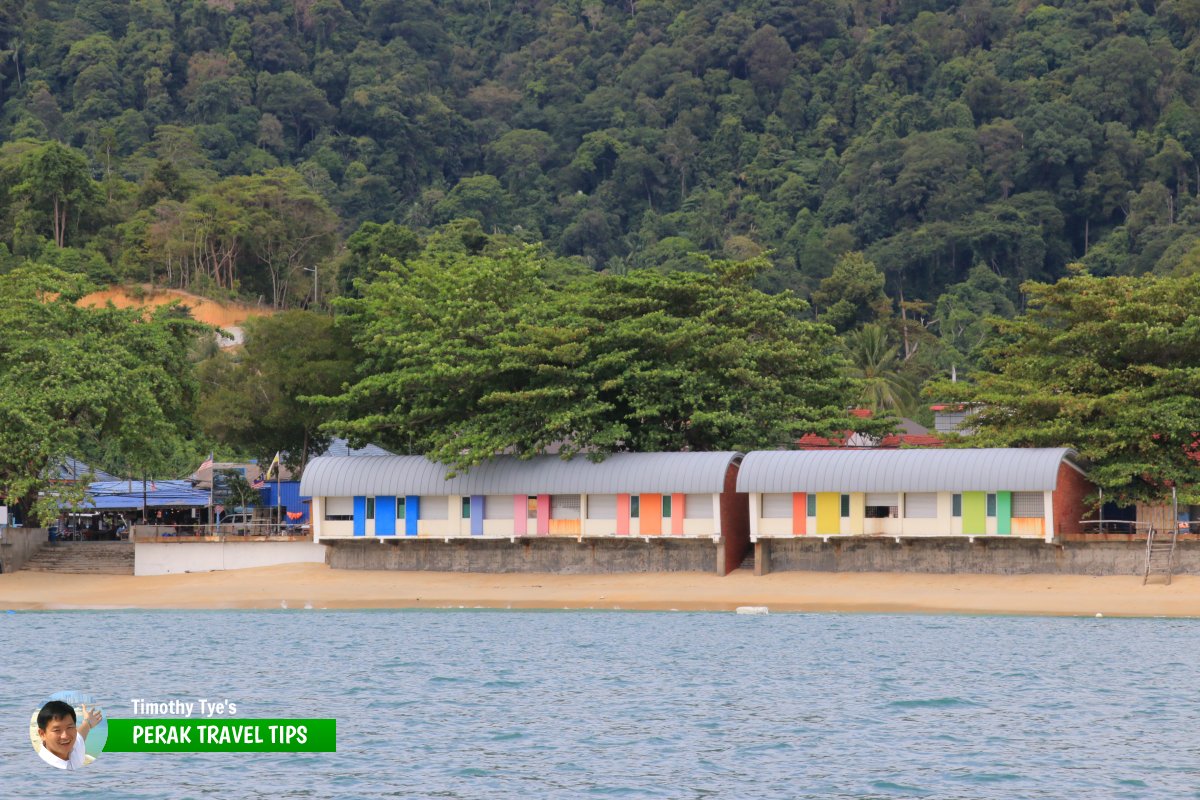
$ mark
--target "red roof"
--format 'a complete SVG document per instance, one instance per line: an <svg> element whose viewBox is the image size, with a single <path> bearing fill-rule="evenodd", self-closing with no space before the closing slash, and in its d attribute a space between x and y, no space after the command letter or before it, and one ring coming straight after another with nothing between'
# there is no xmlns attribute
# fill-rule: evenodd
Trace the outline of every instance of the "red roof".
<svg viewBox="0 0 1200 800"><path fill-rule="evenodd" d="M944 443L940 437L930 434L897 433L886 435L870 449L894 449L902 447L941 447ZM810 450L848 447L847 442L855 435L855 431L843 431L839 436L825 437L814 434L804 434L796 443L798 449ZM854 417L862 419L869 418L873 415L871 410L866 408L854 408L849 413Z"/></svg>
<svg viewBox="0 0 1200 800"><path fill-rule="evenodd" d="M879 446L885 448L895 448L904 446L917 447L940 447L945 444L940 437L930 434L899 434L884 437Z"/></svg>

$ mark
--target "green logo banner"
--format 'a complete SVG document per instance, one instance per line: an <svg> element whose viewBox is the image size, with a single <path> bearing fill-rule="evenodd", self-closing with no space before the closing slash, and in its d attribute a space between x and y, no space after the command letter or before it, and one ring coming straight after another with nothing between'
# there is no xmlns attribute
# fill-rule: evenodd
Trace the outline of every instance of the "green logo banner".
<svg viewBox="0 0 1200 800"><path fill-rule="evenodd" d="M123 719L109 718L108 723L108 737L104 752L336 752L336 719Z"/></svg>

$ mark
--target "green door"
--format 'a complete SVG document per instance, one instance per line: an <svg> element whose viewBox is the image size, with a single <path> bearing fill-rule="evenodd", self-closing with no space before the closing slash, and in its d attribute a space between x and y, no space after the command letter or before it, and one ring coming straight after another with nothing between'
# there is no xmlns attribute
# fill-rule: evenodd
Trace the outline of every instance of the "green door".
<svg viewBox="0 0 1200 800"><path fill-rule="evenodd" d="M963 535L986 535L986 492L962 492L962 513Z"/></svg>
<svg viewBox="0 0 1200 800"><path fill-rule="evenodd" d="M1012 492L1002 491L1004 492L997 492L997 533L1001 535L1011 535L1012 503Z"/></svg>

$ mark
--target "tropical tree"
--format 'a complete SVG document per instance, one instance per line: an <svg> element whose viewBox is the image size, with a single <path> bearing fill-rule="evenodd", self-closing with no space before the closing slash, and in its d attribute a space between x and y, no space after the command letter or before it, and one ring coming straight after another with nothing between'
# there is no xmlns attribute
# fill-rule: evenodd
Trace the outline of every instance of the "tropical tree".
<svg viewBox="0 0 1200 800"><path fill-rule="evenodd" d="M843 255L834 267L832 274L821 282L820 287L813 295L821 320L831 325L838 331L843 331L886 315L889 310L890 302L884 291L885 278L874 263L857 251Z"/></svg>
<svg viewBox="0 0 1200 800"><path fill-rule="evenodd" d="M1090 465L1089 474L1109 497L1122 501L1160 501L1175 486L1186 501L1200 501L1196 475L1200 456L1200 319L1194 312L1200 305L1200 276L1139 278L1080 275L1051 284L1024 284L1030 310L1015 319L998 322L1000 338L985 349L986 365L973 382L941 382L930 389L936 397L971 404L978 409L970 422L977 432L970 441L973 446L1065 446L1075 448Z"/></svg>
<svg viewBox="0 0 1200 800"><path fill-rule="evenodd" d="M861 383L860 403L875 412L890 411L902 413L910 411L914 401L914 390L902 373L902 361L898 352L898 345L892 344L888 332L878 324L868 323L843 335L842 341L849 364L848 373Z"/></svg>
<svg viewBox="0 0 1200 800"><path fill-rule="evenodd" d="M137 465L137 474L151 474L169 462L171 452L181 449L191 433L190 423L196 388L186 353L200 326L169 308L145 315L141 310L78 307L74 302L87 288L82 279L42 265L25 265L0 276L0 324L6 332L0 345L0 496L37 520L57 515L57 498L41 493L48 488L47 467L67 456L102 452L121 464Z"/></svg>
<svg viewBox="0 0 1200 800"><path fill-rule="evenodd" d="M1011 318L1015 313L1015 307L1006 290L1006 281L985 265L980 264L972 268L966 281L952 285L938 298L935 315L942 349L942 363L965 374L975 367L983 348L992 342L995 335L995 318Z"/></svg>
<svg viewBox="0 0 1200 800"><path fill-rule="evenodd" d="M257 491L239 470L231 469L219 469L214 472L213 478L214 486L213 491L214 495L222 503L230 509L237 508L249 508L259 504L261 497Z"/></svg>
<svg viewBox="0 0 1200 800"><path fill-rule="evenodd" d="M65 246L69 230L77 229L81 218L93 210L101 200L100 188L92 178L86 158L79 152L53 140L26 153L20 162L20 182L11 189L12 194L32 217L37 230L49 232L55 244L60 247Z"/></svg>
<svg viewBox="0 0 1200 800"><path fill-rule="evenodd" d="M363 357L360 380L342 394L326 398L340 416L326 430L428 456L456 466L470 466L503 451L529 457L554 445L566 455L585 452L597 457L619 450L707 450L786 446L807 432L829 433L856 426L847 413L859 387L844 373L830 327L802 319L806 305L788 294L769 296L752 287L765 262L715 262L703 273L634 272L627 275L571 278L535 248L474 255L449 251L423 254L391 272L382 272L360 300L344 304ZM889 429L890 419L866 421L873 433Z"/></svg>
<svg viewBox="0 0 1200 800"><path fill-rule="evenodd" d="M319 427L332 416L327 408L318 407L302 399L311 394L337 394L352 377L355 357L344 327L335 327L332 317L308 311L293 310L247 320L243 348L223 351L197 365L201 391L196 416L203 431L213 440L264 459L279 451L286 453L286 462L294 469L301 469L311 455L325 451L331 437Z"/></svg>

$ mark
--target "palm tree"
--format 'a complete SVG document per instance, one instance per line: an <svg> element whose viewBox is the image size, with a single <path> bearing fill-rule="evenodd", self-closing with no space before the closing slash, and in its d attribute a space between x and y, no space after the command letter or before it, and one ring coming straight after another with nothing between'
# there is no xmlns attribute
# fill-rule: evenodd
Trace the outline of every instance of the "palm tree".
<svg viewBox="0 0 1200 800"><path fill-rule="evenodd" d="M862 386L860 402L875 412L888 410L900 412L910 407L914 402L914 393L910 384L900 373L902 363L898 356L898 346L891 344L887 330L877 324L869 323L843 334L842 341L845 353L850 363L849 374L860 381Z"/></svg>

